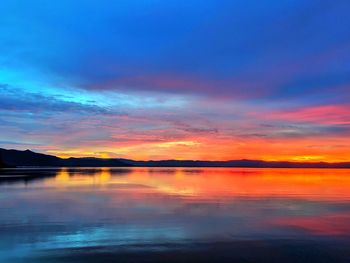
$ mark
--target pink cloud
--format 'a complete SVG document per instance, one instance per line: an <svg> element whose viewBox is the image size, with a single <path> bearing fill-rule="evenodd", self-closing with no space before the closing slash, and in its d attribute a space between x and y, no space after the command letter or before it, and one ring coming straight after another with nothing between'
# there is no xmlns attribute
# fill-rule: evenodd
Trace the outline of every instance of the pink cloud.
<svg viewBox="0 0 350 263"><path fill-rule="evenodd" d="M346 125L350 124L350 105L326 105L324 106L307 107L299 109L279 111L267 112L264 119L275 120L281 120L289 122L299 122L329 125ZM261 115L261 113L254 113L251 115Z"/></svg>

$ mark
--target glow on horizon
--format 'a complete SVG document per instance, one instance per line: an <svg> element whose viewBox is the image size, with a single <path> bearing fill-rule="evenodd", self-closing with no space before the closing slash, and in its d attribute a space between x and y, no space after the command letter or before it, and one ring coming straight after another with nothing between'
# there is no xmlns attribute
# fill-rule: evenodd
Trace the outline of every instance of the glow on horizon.
<svg viewBox="0 0 350 263"><path fill-rule="evenodd" d="M74 150L49 150L46 152L63 158L78 157L119 158L125 158L137 160L162 160L166 159L183 160L210 160L214 161L229 160L247 159L271 161L285 161L308 162L345 162L350 159L350 155L346 147L339 149L337 147L322 149L317 148L313 149L309 149L303 153L303 148L310 148L301 144L295 144L292 142L278 142L274 143L261 141L249 142L234 149L228 144L224 146L220 141L216 146L214 141L210 144L196 143L191 142L172 142L160 144L155 144L137 145L121 147L115 152L115 148L96 148L93 152L91 149L83 150L78 149ZM220 145L219 149L217 145Z"/></svg>

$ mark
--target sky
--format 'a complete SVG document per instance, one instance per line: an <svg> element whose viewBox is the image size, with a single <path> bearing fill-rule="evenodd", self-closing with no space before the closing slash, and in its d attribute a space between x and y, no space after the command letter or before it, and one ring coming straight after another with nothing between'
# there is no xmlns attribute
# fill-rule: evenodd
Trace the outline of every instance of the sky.
<svg viewBox="0 0 350 263"><path fill-rule="evenodd" d="M300 161L350 161L350 2L346 0L165 0L59 0L1 0L0 5L0 147L23 150L27 149L63 157L93 156L107 158L130 158L138 160L180 159L217 160L250 159Z"/></svg>

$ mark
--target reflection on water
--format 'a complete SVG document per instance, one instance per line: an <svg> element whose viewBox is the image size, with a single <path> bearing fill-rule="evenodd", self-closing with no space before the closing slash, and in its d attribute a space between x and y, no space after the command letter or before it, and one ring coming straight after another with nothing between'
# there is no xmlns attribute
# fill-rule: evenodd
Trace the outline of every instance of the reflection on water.
<svg viewBox="0 0 350 263"><path fill-rule="evenodd" d="M164 262L164 258L185 260L178 255L186 255L187 260L207 262L198 255L210 254L211 258L220 255L221 261L239 259L243 262L262 262L261 257L266 259L267 251L272 250L277 261L290 259L296 256L299 262L322 262L327 259L333 262L350 262L349 253L345 252L350 243L350 170L342 169L292 169L202 168L66 168L62 169L5 169L0 174L0 262L14 262L21 259L27 262L49 262L67 260L88 262L94 258L85 254L94 250L94 255L112 256L122 262L123 257L141 262L144 258L133 258L138 254L156 252L147 262ZM252 249L256 251L256 258L252 258ZM244 248L250 249L244 254Z"/></svg>

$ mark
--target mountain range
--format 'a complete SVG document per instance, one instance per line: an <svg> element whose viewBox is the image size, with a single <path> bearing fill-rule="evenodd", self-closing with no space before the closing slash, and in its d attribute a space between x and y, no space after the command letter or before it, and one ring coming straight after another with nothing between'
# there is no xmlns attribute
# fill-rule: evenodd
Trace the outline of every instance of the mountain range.
<svg viewBox="0 0 350 263"><path fill-rule="evenodd" d="M350 162L335 163L319 162L299 162L277 161L248 160L246 159L238 160L218 161L181 160L139 161L127 159L113 158L108 159L102 158L87 157L79 158L67 158L67 159L35 152L28 150L23 151L17 150L9 150L0 148L0 167L134 167L214 167L234 167L279 168L350 168Z"/></svg>

